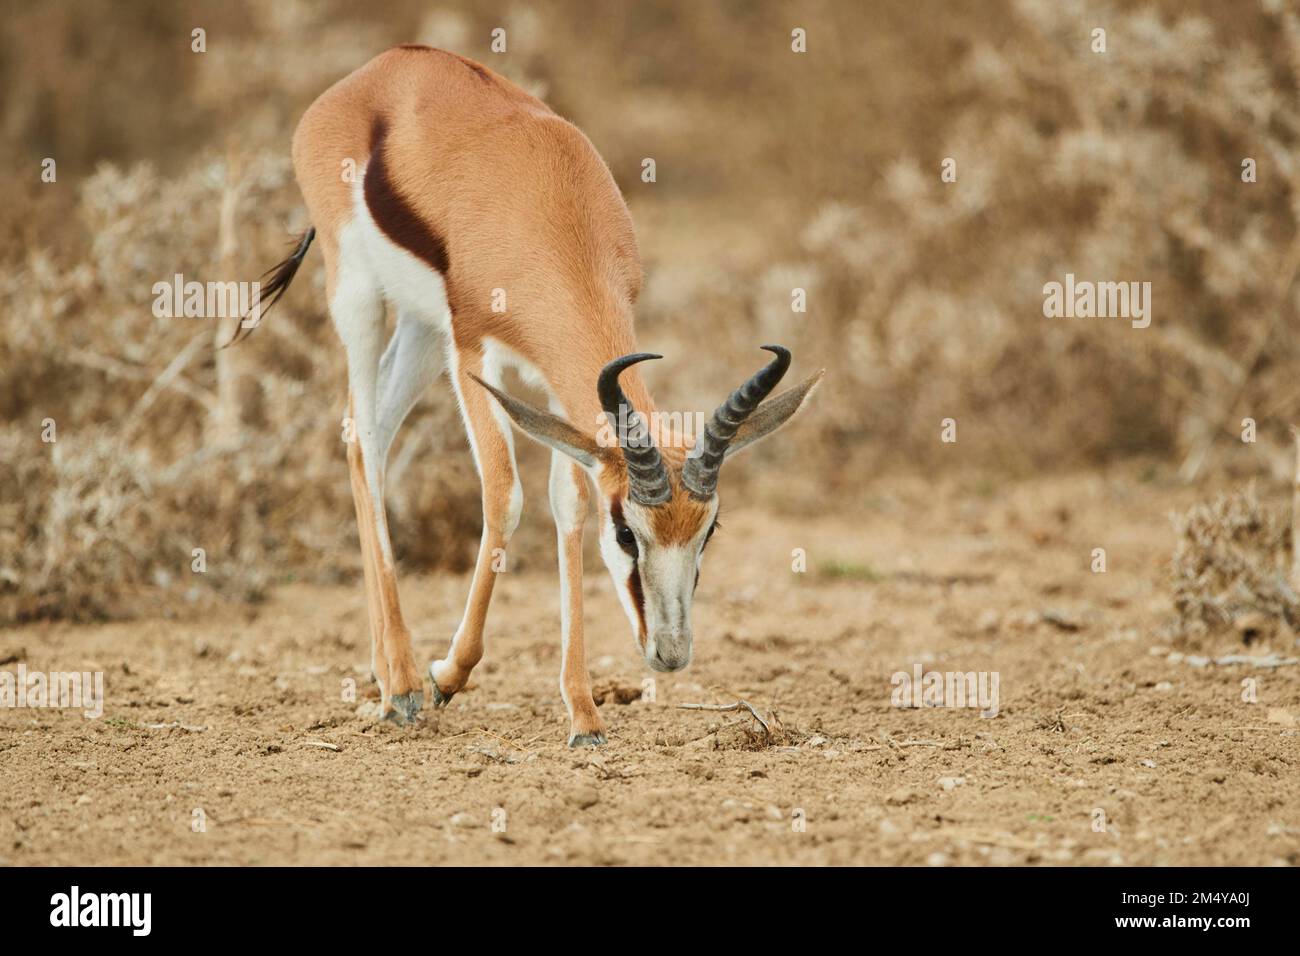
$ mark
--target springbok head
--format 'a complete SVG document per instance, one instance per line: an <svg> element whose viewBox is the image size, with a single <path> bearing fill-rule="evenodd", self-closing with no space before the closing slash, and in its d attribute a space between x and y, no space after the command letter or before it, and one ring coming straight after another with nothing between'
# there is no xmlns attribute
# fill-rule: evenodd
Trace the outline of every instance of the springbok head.
<svg viewBox="0 0 1300 956"><path fill-rule="evenodd" d="M643 417L632 406L619 383L619 374L632 365L662 356L645 353L626 355L609 363L601 370L595 388L616 440L598 441L559 417L514 398L485 383L518 427L536 440L569 456L592 475L598 495L600 549L630 622L638 649L653 670L676 672L689 664L692 654L691 607L705 548L718 526L718 474L725 459L777 430L802 407L821 377L821 371L769 401L764 402L790 366L789 350L775 345L762 347L776 357L735 390L709 419L695 442L662 431L657 445Z"/></svg>

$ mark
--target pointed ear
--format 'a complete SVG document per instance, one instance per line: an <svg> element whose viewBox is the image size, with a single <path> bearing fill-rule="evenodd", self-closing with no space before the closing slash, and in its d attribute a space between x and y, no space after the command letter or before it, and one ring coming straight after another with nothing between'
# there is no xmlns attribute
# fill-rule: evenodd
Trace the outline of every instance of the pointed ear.
<svg viewBox="0 0 1300 956"><path fill-rule="evenodd" d="M747 420L740 425L726 450L724 457L728 457L772 433L788 421L795 413L801 409L821 379L825 370L821 369L800 384L762 403Z"/></svg>
<svg viewBox="0 0 1300 956"><path fill-rule="evenodd" d="M536 440L569 456L586 468L593 468L603 457L605 452L592 437L583 434L562 418L512 397L469 372L471 378L491 393L519 428Z"/></svg>

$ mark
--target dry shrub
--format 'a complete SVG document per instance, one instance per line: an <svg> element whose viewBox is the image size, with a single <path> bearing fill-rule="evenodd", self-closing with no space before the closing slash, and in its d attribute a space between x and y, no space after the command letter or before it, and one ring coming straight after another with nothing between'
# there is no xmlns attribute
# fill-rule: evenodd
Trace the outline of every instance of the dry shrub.
<svg viewBox="0 0 1300 956"><path fill-rule="evenodd" d="M1259 614L1292 627L1300 626L1300 600L1288 581L1287 572L1291 545L1288 510L1261 504L1252 483L1243 489L1218 496L1213 502L1198 504L1174 519L1180 537L1172 564L1174 601L1178 615L1177 628L1183 637L1192 640L1222 632L1247 614Z"/></svg>
<svg viewBox="0 0 1300 956"><path fill-rule="evenodd" d="M148 464L143 453L119 450L111 436L100 432L85 437L74 453L53 443L46 454L34 454L30 439L12 428L0 436L0 490L40 489L40 494L6 494L0 515L0 552L10 557L0 567L0 617L8 619L52 615L80 618L105 612L105 601L155 564L150 550L158 544L148 503Z"/></svg>
<svg viewBox="0 0 1300 956"><path fill-rule="evenodd" d="M127 170L105 165L82 185L76 209L89 241L83 253L64 266L40 249L0 275L0 300L8 321L0 353L0 391L13 406L1 431L0 499L4 502L5 547L0 550L0 615L5 618L114 616L130 612L135 594L151 594L141 606L177 609L216 598L255 599L270 583L293 575L326 576L355 573L357 549L342 433L345 379L341 350L320 305L319 261L298 280L316 295L297 293L276 308L252 337L224 354L233 369L230 394L221 392L214 320L155 316L153 285L177 273L198 281L246 279L281 257L298 201L285 156L270 151L246 156L236 172L225 162L205 163L166 178L144 163ZM445 400L421 406L389 469L395 550L409 565L463 567L477 532L478 491L453 404ZM216 211L234 188L240 250L233 274L221 274L216 264Z"/></svg>
<svg viewBox="0 0 1300 956"><path fill-rule="evenodd" d="M967 21L952 28L956 54L939 69L946 99L921 150L889 160L867 195L825 203L792 234L798 243L755 287L771 287L772 329L780 328L780 292L810 284L817 320L806 323L810 351L830 357L833 415L821 415L823 448L863 447L881 464L962 461L1022 472L1099 463L1139 453L1180 458L1189 477L1211 458L1283 475L1290 459L1285 423L1298 406L1293 372L1300 355L1281 318L1295 313L1292 290L1300 246L1300 169L1292 160L1300 127L1295 90L1300 79L1300 19L1284 4L1268 4L1240 19L1212 6L1115 8L1019 0L993 36ZM1152 283L1153 325L1134 330L1126 319L1044 318L1042 288L1071 272L1080 280L1146 281ZM1262 442L1247 449L1230 440L1244 415L1259 417ZM940 420L950 416L961 425L956 452L937 442ZM1272 171L1252 184L1240 181L1244 156ZM1091 30L1105 24L1108 53L1089 51ZM939 181L943 158L956 159L957 182Z"/></svg>

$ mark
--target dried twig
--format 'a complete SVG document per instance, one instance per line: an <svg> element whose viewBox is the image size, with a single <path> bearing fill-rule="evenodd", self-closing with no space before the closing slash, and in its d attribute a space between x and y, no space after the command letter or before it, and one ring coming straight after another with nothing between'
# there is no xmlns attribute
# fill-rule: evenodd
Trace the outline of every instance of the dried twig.
<svg viewBox="0 0 1300 956"><path fill-rule="evenodd" d="M751 704L741 699L729 705L720 705L697 703L677 704L678 709L705 710L719 712L734 712L746 709L756 721L762 726L764 733L770 736L771 730L768 723Z"/></svg>
<svg viewBox="0 0 1300 956"><path fill-rule="evenodd" d="M525 753L529 752L527 748L512 740L484 728L478 728L480 732Z"/></svg>
<svg viewBox="0 0 1300 956"><path fill-rule="evenodd" d="M177 721L168 723L148 724L140 723L141 727L147 729L180 729L189 732L203 732L209 729L205 726L193 725L187 725Z"/></svg>
<svg viewBox="0 0 1300 956"><path fill-rule="evenodd" d="M81 348L72 348L65 353L69 360L84 367L91 368L117 378L135 381L148 381L152 383L139 401L128 420L133 422L152 404L161 389L168 388L194 401L211 412L216 403L216 397L205 389L195 385L179 374L197 351L197 346L203 340L196 335L192 340L160 374L147 367L137 366Z"/></svg>
<svg viewBox="0 0 1300 956"><path fill-rule="evenodd" d="M242 329L242 316L223 317L216 322L211 340L215 355L217 401L210 411L207 427L208 444L219 449L231 449L239 443L242 412L239 383L249 360L246 354L240 355L224 347L236 339ZM218 218L217 260L220 274L228 276L234 273L238 248L236 216L240 197L244 189L242 178L243 164L236 138L231 136L227 145L226 176Z"/></svg>
<svg viewBox="0 0 1300 956"><path fill-rule="evenodd" d="M886 738L886 744L868 745L854 748L854 752L872 752L891 749L922 746L931 747L948 747L941 741L921 740L895 741L891 738Z"/></svg>
<svg viewBox="0 0 1300 956"><path fill-rule="evenodd" d="M1256 667L1271 668L1300 664L1300 658L1286 658L1276 654L1260 656L1255 656L1232 654L1213 659L1215 664L1221 666L1228 666L1242 664Z"/></svg>

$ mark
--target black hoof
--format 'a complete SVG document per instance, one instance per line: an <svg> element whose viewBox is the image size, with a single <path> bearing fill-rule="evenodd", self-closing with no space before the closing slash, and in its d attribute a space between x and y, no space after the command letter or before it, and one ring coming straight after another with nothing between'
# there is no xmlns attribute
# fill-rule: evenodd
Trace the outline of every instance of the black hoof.
<svg viewBox="0 0 1300 956"><path fill-rule="evenodd" d="M592 747L604 745L607 741L604 732L600 731L580 734L575 733L570 735L568 742L569 748L588 747Z"/></svg>
<svg viewBox="0 0 1300 956"><path fill-rule="evenodd" d="M388 719L399 725L405 725L414 721L423 707L423 691L414 691L407 694L393 697L391 702L393 708L387 716Z"/></svg>
<svg viewBox="0 0 1300 956"><path fill-rule="evenodd" d="M433 664L431 663L428 670L430 680L432 687L432 706L436 709L445 708L454 695L454 692L450 693L443 692L439 687L433 672Z"/></svg>

